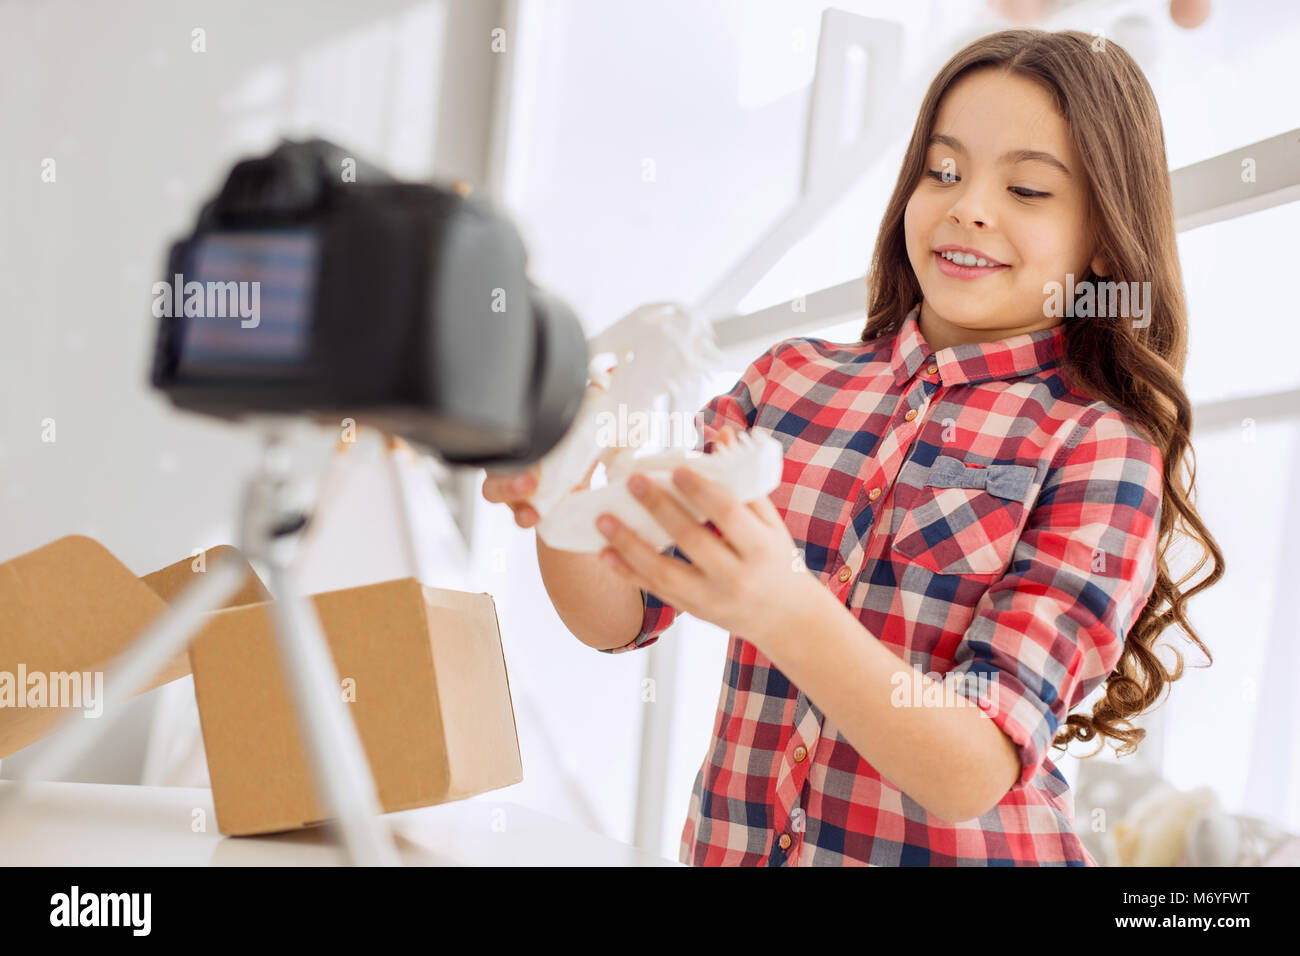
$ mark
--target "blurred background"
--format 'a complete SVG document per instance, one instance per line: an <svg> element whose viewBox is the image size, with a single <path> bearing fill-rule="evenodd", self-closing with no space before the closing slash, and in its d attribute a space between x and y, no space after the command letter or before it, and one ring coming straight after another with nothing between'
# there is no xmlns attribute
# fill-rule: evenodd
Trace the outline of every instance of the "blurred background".
<svg viewBox="0 0 1300 956"><path fill-rule="evenodd" d="M708 394L729 390L750 359L792 334L854 341L864 316L863 273L923 90L943 61L974 36L1015 25L1079 29L1124 45L1141 64L1159 100L1179 208L1180 247L1192 318L1187 385L1196 408L1197 507L1225 552L1227 577L1189 607L1194 625L1215 656L1212 668L1186 649L1189 671L1144 722L1150 736L1135 757L1058 760L1072 782L1085 768L1110 789L1079 790L1077 815L1161 785L1188 792L1207 787L1227 813L1300 833L1300 590L1300 508L1294 488L1300 464L1300 317L1288 282L1270 278L1300 229L1295 55L1300 48L1300 6L1286 0L1170 4L1159 0L822 2L810 0L447 0L150 2L0 2L0 108L6 144L0 155L0 294L6 307L0 362L0 561L74 532L95 537L140 575L235 537L236 496L259 451L253 433L175 412L146 386L155 326L149 307L168 243L186 229L237 158L267 151L283 136L325 136L405 178L460 181L502 205L524 235L534 280L570 302L591 335L641 303L670 299L712 304L728 359ZM675 859L692 782L710 741L727 635L686 616L650 650L600 655L571 636L552 609L536 568L534 534L479 496L482 476L421 459L409 465L425 584L492 593L498 608L526 777L521 784L472 799L520 803ZM311 591L351 586L412 573L399 546L401 512L375 444L336 461L335 434L303 430L294 448L305 470L325 474L332 503L303 572ZM128 784L207 785L189 677L136 699L111 736L69 779ZM1270 185L1248 202L1234 198L1242 157L1289 157L1258 172ZM5 760L3 773L19 770L40 744ZM57 442L42 441L45 420L57 422Z"/></svg>

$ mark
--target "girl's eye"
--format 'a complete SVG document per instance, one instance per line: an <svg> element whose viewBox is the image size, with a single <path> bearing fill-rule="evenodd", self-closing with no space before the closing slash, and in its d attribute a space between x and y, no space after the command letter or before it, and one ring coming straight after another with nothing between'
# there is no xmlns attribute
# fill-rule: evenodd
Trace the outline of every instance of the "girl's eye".
<svg viewBox="0 0 1300 956"><path fill-rule="evenodd" d="M1023 199L1032 199L1048 197L1052 194L1023 187L1008 187L1009 191ZM927 176L945 184L955 182L960 182L960 177L952 173L948 173L946 177L944 171L934 170L926 170Z"/></svg>

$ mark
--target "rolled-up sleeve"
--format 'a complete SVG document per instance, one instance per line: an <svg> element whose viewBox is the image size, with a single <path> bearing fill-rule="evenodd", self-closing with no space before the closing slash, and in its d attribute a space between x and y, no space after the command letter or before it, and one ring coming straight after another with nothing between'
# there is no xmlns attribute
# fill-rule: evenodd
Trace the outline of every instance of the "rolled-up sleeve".
<svg viewBox="0 0 1300 956"><path fill-rule="evenodd" d="M1110 675L1121 655L1126 635L1149 599L1156 582L1163 467L1161 451L1118 411L1092 408L1055 458L1004 575L985 592L954 656L954 664L944 681L955 679L956 690L979 705L1016 746L1023 768L1017 785L1027 785L1037 773L1059 728L1070 711Z"/></svg>
<svg viewBox="0 0 1300 956"><path fill-rule="evenodd" d="M634 640L620 647L601 649L604 653L620 653L652 645L673 622L678 612L673 606L665 603L648 591L641 589L644 610L641 631ZM659 553L687 560L677 549L675 543Z"/></svg>
<svg viewBox="0 0 1300 956"><path fill-rule="evenodd" d="M709 400L695 415L697 446L705 454L712 453L717 436L725 425L730 424L738 431L746 431L753 427L764 398L764 394L776 354L790 339L777 343L751 362L731 389ZM620 647L601 649L604 653L620 653L652 645L673 624L678 610L642 588L644 610L641 632L629 643ZM690 562L673 544L659 552Z"/></svg>

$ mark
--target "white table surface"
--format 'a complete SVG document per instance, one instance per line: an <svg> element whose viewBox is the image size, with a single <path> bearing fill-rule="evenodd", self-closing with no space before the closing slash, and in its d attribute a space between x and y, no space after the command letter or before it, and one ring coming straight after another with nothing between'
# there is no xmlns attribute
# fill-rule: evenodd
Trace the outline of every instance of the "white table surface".
<svg viewBox="0 0 1300 956"><path fill-rule="evenodd" d="M34 782L20 800L0 810L0 866L331 866L345 862L328 829L314 827L289 833L248 837L225 837L217 831L210 789L51 782ZM485 794L468 800L386 814L379 818L392 827L401 859L407 865L499 866L562 865L630 866L681 865L526 807ZM195 809L204 810L207 831L194 831ZM14 786L13 782L0 780L0 790Z"/></svg>

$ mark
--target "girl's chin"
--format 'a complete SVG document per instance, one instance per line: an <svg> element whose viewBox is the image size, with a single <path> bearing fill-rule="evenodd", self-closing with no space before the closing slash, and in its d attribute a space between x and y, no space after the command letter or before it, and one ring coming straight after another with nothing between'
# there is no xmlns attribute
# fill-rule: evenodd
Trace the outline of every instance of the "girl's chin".
<svg viewBox="0 0 1300 956"><path fill-rule="evenodd" d="M989 299L973 296L929 296L922 293L929 306L929 311L947 325L973 332L987 331L1004 326L1008 316L1025 314L1024 303L1015 303L996 298Z"/></svg>
<svg viewBox="0 0 1300 956"><path fill-rule="evenodd" d="M942 293L928 294L923 289L923 296L936 314L955 324L966 324L977 325L988 320L995 320L1010 314L1024 314L1026 304L1010 300L1006 296L987 295L971 293L961 294Z"/></svg>

